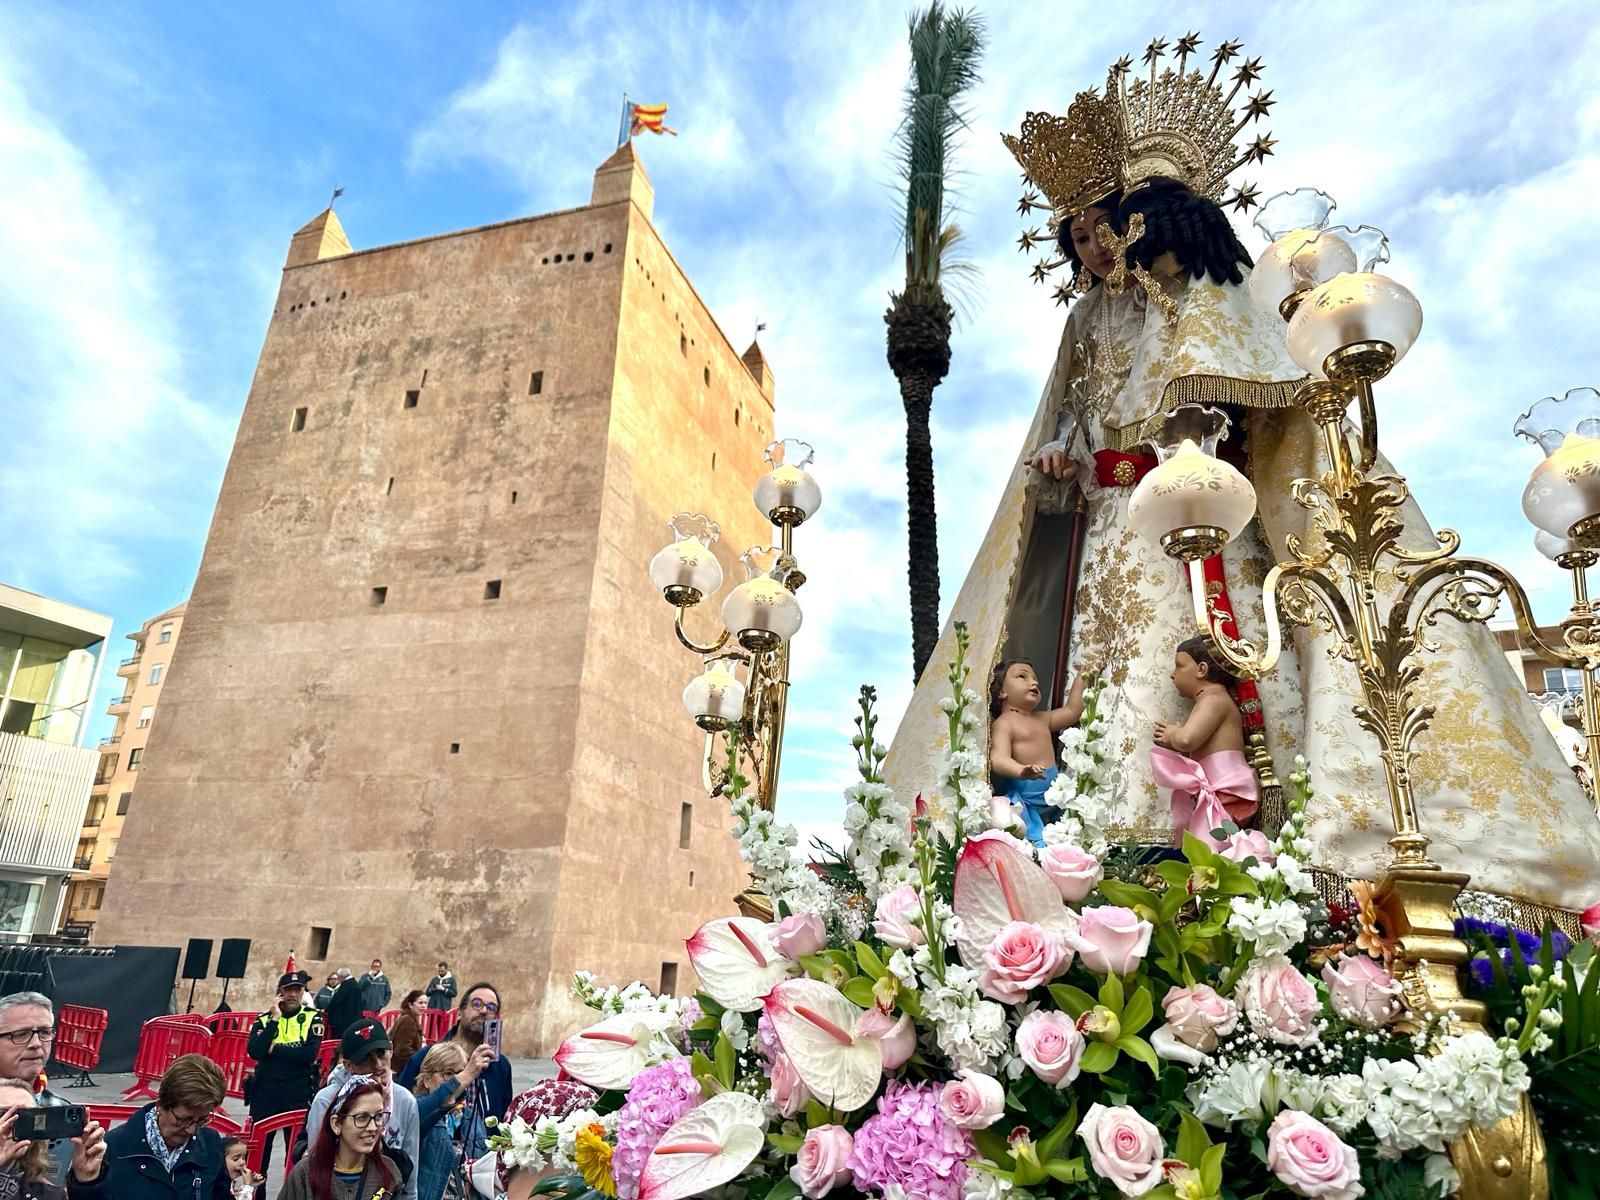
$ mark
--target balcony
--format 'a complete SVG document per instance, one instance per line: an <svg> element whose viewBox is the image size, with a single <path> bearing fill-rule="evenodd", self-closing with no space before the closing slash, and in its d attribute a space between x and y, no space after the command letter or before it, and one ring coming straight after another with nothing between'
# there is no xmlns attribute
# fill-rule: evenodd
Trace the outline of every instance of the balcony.
<svg viewBox="0 0 1600 1200"><path fill-rule="evenodd" d="M108 715L118 715L127 714L132 698L130 694L112 700L108 706L107 711Z"/></svg>
<svg viewBox="0 0 1600 1200"><path fill-rule="evenodd" d="M73 862L73 870L86 871L91 869L93 861L93 854L77 855Z"/></svg>
<svg viewBox="0 0 1600 1200"><path fill-rule="evenodd" d="M118 745L122 739L120 735L113 735L101 739L99 745L103 747Z"/></svg>
<svg viewBox="0 0 1600 1200"><path fill-rule="evenodd" d="M117 675L126 676L136 674L142 655L137 654L121 661L116 671Z"/></svg>
<svg viewBox="0 0 1600 1200"><path fill-rule="evenodd" d="M103 823L103 814L91 814L86 816L82 826L85 828L97 828Z"/></svg>

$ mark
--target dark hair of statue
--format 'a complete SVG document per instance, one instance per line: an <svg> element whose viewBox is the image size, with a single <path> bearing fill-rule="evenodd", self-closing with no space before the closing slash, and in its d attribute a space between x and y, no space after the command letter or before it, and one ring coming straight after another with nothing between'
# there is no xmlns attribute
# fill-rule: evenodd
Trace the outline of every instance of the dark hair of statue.
<svg viewBox="0 0 1600 1200"><path fill-rule="evenodd" d="M1020 658L1001 660L992 670L989 684L990 718L998 717L1003 706L1002 693L1005 679L1010 668L1019 664L1033 666L1030 660Z"/></svg>
<svg viewBox="0 0 1600 1200"><path fill-rule="evenodd" d="M1202 635L1186 639L1177 646L1176 653L1187 653L1195 663L1206 668L1206 680L1220 683L1231 690L1239 683L1239 679L1222 659L1211 639Z"/></svg>
<svg viewBox="0 0 1600 1200"><path fill-rule="evenodd" d="M1208 276L1216 283L1243 284L1245 270L1254 265L1223 210L1214 202L1197 194L1181 181L1157 176L1121 198L1113 223L1119 232L1125 232L1134 213L1144 215L1145 233L1128 251L1128 263L1150 269L1157 258L1171 251L1180 265L1196 277Z"/></svg>
<svg viewBox="0 0 1600 1200"><path fill-rule="evenodd" d="M1071 218L1061 221L1057 228L1056 246L1068 261L1071 278L1075 278L1082 270L1084 265L1074 243L1071 226ZM1122 198L1120 189L1112 192L1102 199L1086 207L1101 209L1107 214L1107 218L1115 226L1116 212ZM1092 286L1096 286L1101 282L1097 277L1093 277Z"/></svg>

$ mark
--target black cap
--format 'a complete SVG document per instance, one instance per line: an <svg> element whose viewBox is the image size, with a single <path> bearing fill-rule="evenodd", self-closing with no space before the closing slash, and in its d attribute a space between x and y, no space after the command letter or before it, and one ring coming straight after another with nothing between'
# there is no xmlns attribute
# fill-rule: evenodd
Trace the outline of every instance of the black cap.
<svg viewBox="0 0 1600 1200"><path fill-rule="evenodd" d="M299 987L304 988L309 981L309 975L303 972L297 971L285 973L281 976L277 986L279 990L289 987Z"/></svg>
<svg viewBox="0 0 1600 1200"><path fill-rule="evenodd" d="M347 1028L340 1039L340 1054L343 1059L352 1062L360 1062L371 1056L374 1052L392 1049L387 1030L378 1020L363 1017Z"/></svg>

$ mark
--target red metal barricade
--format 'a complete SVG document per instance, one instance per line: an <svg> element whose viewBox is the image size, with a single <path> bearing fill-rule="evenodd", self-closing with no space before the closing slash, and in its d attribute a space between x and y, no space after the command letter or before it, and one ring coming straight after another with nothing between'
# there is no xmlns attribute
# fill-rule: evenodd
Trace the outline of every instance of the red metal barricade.
<svg viewBox="0 0 1600 1200"><path fill-rule="evenodd" d="M204 1024L206 1020L206 1014L200 1013L189 1012L181 1014L171 1014L164 1019L181 1023Z"/></svg>
<svg viewBox="0 0 1600 1200"><path fill-rule="evenodd" d="M227 1096L243 1100L245 1076L254 1063L247 1055L248 1031L237 1029L223 1029L213 1033L205 1054L221 1069L224 1076Z"/></svg>
<svg viewBox="0 0 1600 1200"><path fill-rule="evenodd" d="M323 1039L319 1046L318 1055L318 1075L319 1087L325 1084L334 1062L338 1055L339 1039L328 1037Z"/></svg>
<svg viewBox="0 0 1600 1200"><path fill-rule="evenodd" d="M397 1009L382 1011L376 1017L385 1030L392 1033L393 1028L398 1019L403 1015L401 1010Z"/></svg>
<svg viewBox="0 0 1600 1200"><path fill-rule="evenodd" d="M144 1106L135 1104L97 1104L86 1106L88 1119L99 1124L108 1131L114 1126L134 1117ZM219 1111L214 1111L207 1125L221 1136L244 1135L249 1127L247 1119L244 1124Z"/></svg>
<svg viewBox="0 0 1600 1200"><path fill-rule="evenodd" d="M428 1045L446 1039L453 1025L456 1014L453 1010L430 1010L423 1010L420 1024L423 1038Z"/></svg>
<svg viewBox="0 0 1600 1200"><path fill-rule="evenodd" d="M205 1054L212 1037L211 1032L202 1025L181 1018L159 1017L146 1022L142 1028L134 1066L135 1083L123 1092L123 1099L128 1100L143 1097L155 1098L155 1087L168 1068L178 1057L193 1053Z"/></svg>
<svg viewBox="0 0 1600 1200"><path fill-rule="evenodd" d="M214 1034L226 1030L248 1031L261 1014L257 1012L232 1012L213 1014L204 1018L202 1022Z"/></svg>
<svg viewBox="0 0 1600 1200"><path fill-rule="evenodd" d="M260 1121L249 1124L244 1135L247 1146L247 1161L250 1172L264 1173L262 1166L266 1145L271 1136L279 1130L287 1130L289 1145L293 1146L306 1119L307 1110L300 1109L265 1118Z"/></svg>
<svg viewBox="0 0 1600 1200"><path fill-rule="evenodd" d="M79 1072L79 1078L67 1086L94 1086L90 1072L97 1067L104 1035L108 1025L108 1010L64 1003L57 1011L56 1038L53 1049L53 1056L56 1061Z"/></svg>

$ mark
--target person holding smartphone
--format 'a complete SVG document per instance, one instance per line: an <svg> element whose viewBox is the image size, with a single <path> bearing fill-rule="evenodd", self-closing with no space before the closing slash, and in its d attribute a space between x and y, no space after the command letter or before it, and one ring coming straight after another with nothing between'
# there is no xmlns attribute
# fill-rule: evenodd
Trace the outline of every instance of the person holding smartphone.
<svg viewBox="0 0 1600 1200"><path fill-rule="evenodd" d="M46 1138L19 1137L17 1125L20 1114L36 1107L31 1085L19 1079L0 1079L0 1146L0 1194L33 1200L108 1200L110 1193L105 1165L106 1143L103 1129L92 1121L84 1125L82 1133L71 1140L73 1154L65 1188L50 1181L50 1141Z"/></svg>
<svg viewBox="0 0 1600 1200"><path fill-rule="evenodd" d="M446 1040L458 1043L470 1060L479 1047L488 1046L493 1057L470 1088L464 1089L465 1106L458 1134L465 1159L469 1161L485 1153L487 1137L487 1118L503 1119L513 1096L510 1064L498 1051L500 1024L503 1016L498 989L487 981L473 984L464 991L457 1013L457 1022ZM429 1046L425 1047L412 1058L399 1082L408 1089L414 1087Z"/></svg>

